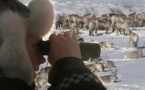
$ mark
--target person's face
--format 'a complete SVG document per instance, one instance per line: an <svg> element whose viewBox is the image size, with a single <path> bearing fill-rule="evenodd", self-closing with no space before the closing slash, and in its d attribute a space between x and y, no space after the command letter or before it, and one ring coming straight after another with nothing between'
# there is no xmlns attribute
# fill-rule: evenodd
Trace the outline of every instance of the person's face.
<svg viewBox="0 0 145 90"><path fill-rule="evenodd" d="M38 36L31 35L27 35L26 40L26 48L30 57L31 61L33 65L34 70L37 71L39 70L39 65L45 62L45 59L40 51L39 52L38 44L40 41L41 39L42 41L42 38Z"/></svg>

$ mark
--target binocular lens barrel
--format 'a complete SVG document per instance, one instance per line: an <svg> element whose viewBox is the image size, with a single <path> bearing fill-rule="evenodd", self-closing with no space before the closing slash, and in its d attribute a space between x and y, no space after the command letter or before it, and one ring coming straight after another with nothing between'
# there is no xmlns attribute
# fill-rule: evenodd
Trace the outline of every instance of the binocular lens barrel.
<svg viewBox="0 0 145 90"><path fill-rule="evenodd" d="M90 43L84 42L80 42L79 44L81 52L82 59L83 58L99 58L101 50L100 45L96 43ZM49 53L49 41L40 41L39 46L40 50L43 54L44 55L48 55Z"/></svg>

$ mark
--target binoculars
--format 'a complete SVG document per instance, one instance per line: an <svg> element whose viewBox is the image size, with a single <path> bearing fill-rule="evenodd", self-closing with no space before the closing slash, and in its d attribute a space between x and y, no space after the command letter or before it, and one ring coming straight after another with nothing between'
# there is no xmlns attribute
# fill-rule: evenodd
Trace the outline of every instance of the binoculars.
<svg viewBox="0 0 145 90"><path fill-rule="evenodd" d="M101 50L100 45L96 43L90 43L84 42L80 42L79 44L81 52L81 57L84 58L88 58L86 59L91 58L99 58ZM40 41L39 45L40 53L41 51L43 55L48 55L49 53L49 41Z"/></svg>

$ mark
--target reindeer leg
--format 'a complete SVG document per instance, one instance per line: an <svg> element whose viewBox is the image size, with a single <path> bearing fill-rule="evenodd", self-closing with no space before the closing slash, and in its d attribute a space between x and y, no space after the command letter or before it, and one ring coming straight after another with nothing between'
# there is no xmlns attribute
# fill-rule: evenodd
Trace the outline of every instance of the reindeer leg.
<svg viewBox="0 0 145 90"><path fill-rule="evenodd" d="M137 48L137 43L135 42L134 42L136 50Z"/></svg>
<svg viewBox="0 0 145 90"><path fill-rule="evenodd" d="M106 27L106 34L108 34L108 29Z"/></svg>
<svg viewBox="0 0 145 90"><path fill-rule="evenodd" d="M118 35L118 28L116 34L117 32L117 37Z"/></svg>
<svg viewBox="0 0 145 90"><path fill-rule="evenodd" d="M111 67L110 69L109 67L110 71L112 71Z"/></svg>
<svg viewBox="0 0 145 90"><path fill-rule="evenodd" d="M99 28L95 28L95 34L97 34L97 29Z"/></svg>
<svg viewBox="0 0 145 90"><path fill-rule="evenodd" d="M132 45L133 43L133 48L136 48L135 42L133 40Z"/></svg>
<svg viewBox="0 0 145 90"><path fill-rule="evenodd" d="M128 45L128 49L130 44L131 39L130 39Z"/></svg>
<svg viewBox="0 0 145 90"><path fill-rule="evenodd" d="M118 72L117 66L113 66L116 68L116 72Z"/></svg>
<svg viewBox="0 0 145 90"><path fill-rule="evenodd" d="M92 30L89 30L89 36L93 35L92 34Z"/></svg>

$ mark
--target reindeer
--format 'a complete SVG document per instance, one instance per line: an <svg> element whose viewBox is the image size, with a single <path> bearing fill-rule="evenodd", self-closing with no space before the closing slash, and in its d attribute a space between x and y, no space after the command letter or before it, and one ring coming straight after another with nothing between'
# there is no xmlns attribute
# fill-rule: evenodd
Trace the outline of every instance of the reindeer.
<svg viewBox="0 0 145 90"><path fill-rule="evenodd" d="M115 26L115 23L121 20L119 19L121 18L125 18L127 17L123 14L114 14L116 15L112 15L111 20L111 27L114 28ZM114 30L113 28L113 32L114 32Z"/></svg>
<svg viewBox="0 0 145 90"><path fill-rule="evenodd" d="M116 71L118 71L117 68L117 66L115 66L113 61L109 60L105 60L109 57L106 55L104 55L103 58L103 62L102 63L104 67L105 68L109 68L110 70L115 67L116 69Z"/></svg>
<svg viewBox="0 0 145 90"><path fill-rule="evenodd" d="M47 67L40 69L40 70L37 74L38 77L42 77L47 78L48 77L48 73L51 67Z"/></svg>
<svg viewBox="0 0 145 90"><path fill-rule="evenodd" d="M40 88L41 88L44 87L42 88L46 87L50 86L50 85L47 80L48 80L48 73L51 67L47 67L40 69L40 70L37 74L37 76L35 80L35 84L37 89Z"/></svg>
<svg viewBox="0 0 145 90"><path fill-rule="evenodd" d="M131 18L125 17L127 18L120 18L121 23L122 22L126 22L129 26L132 26L133 20Z"/></svg>
<svg viewBox="0 0 145 90"><path fill-rule="evenodd" d="M145 12L143 13L142 14L142 22L144 23L142 23L144 27L145 25Z"/></svg>
<svg viewBox="0 0 145 90"><path fill-rule="evenodd" d="M89 23L93 21L93 18L87 18L85 19L84 20L84 24L83 28L86 29L84 28L88 29L89 27Z"/></svg>
<svg viewBox="0 0 145 90"><path fill-rule="evenodd" d="M97 58L98 59L94 58L90 58L88 61L88 62L92 62L94 64L88 65L86 66L93 72L97 71L98 72L102 72L104 69L104 67L102 63L98 61L100 60Z"/></svg>
<svg viewBox="0 0 145 90"><path fill-rule="evenodd" d="M84 20L84 24L83 28L89 29L89 26L90 22L94 22L100 18L87 18Z"/></svg>
<svg viewBox="0 0 145 90"><path fill-rule="evenodd" d="M109 68L111 71L111 68L115 67L116 69L116 71L118 71L117 66L115 66L113 61L107 60L103 60L104 69L105 68Z"/></svg>
<svg viewBox="0 0 145 90"><path fill-rule="evenodd" d="M111 17L119 14L113 14L109 13L108 15L107 13L108 19L108 21L112 22L111 21Z"/></svg>
<svg viewBox="0 0 145 90"><path fill-rule="evenodd" d="M96 72L94 71L101 72L104 70L104 67L102 63L97 63L99 62L96 63L95 61L95 63L87 65L86 65L91 71L92 72Z"/></svg>
<svg viewBox="0 0 145 90"><path fill-rule="evenodd" d="M136 17L137 22L139 27L142 27L144 23L145 18L145 14L143 13L139 13L141 14L137 14Z"/></svg>
<svg viewBox="0 0 145 90"><path fill-rule="evenodd" d="M82 17L86 19L88 18L92 18L92 14L86 14Z"/></svg>
<svg viewBox="0 0 145 90"><path fill-rule="evenodd" d="M70 22L66 25L61 25L60 29L61 27L61 31L62 29L64 33L64 30L71 29L75 31L78 27L79 28L78 24L71 21L72 22Z"/></svg>
<svg viewBox="0 0 145 90"><path fill-rule="evenodd" d="M80 27L77 25L73 27L73 30L69 30L72 36L73 35L74 35L78 38L80 38L79 31ZM70 27L70 29L71 29L71 28Z"/></svg>
<svg viewBox="0 0 145 90"><path fill-rule="evenodd" d="M90 14L86 14L82 17L84 25L83 28L88 25L87 22L90 23L86 20L89 18L92 18L92 15Z"/></svg>
<svg viewBox="0 0 145 90"><path fill-rule="evenodd" d="M85 23L84 22L84 18L82 17L78 17L77 20L77 22L81 29L83 29L83 27Z"/></svg>
<svg viewBox="0 0 145 90"><path fill-rule="evenodd" d="M100 20L102 19L98 20L97 18L96 23L97 23L96 26L96 30L98 30L100 26L101 27L104 27L106 31L106 33L107 35L110 27L110 23L109 22L105 20ZM95 32L98 33L96 31Z"/></svg>
<svg viewBox="0 0 145 90"><path fill-rule="evenodd" d="M108 14L102 14L100 18L104 20L108 20Z"/></svg>
<svg viewBox="0 0 145 90"><path fill-rule="evenodd" d="M92 40L90 37L90 42L93 43L98 43L101 47L102 48L115 48L114 43L110 43L105 41L99 40Z"/></svg>
<svg viewBox="0 0 145 90"><path fill-rule="evenodd" d="M72 29L69 25L61 25L60 27L63 32L65 31L63 30Z"/></svg>
<svg viewBox="0 0 145 90"><path fill-rule="evenodd" d="M95 72L95 69L94 64L90 64L92 65L86 65L91 72Z"/></svg>
<svg viewBox="0 0 145 90"><path fill-rule="evenodd" d="M69 15L65 16L64 20L63 24L64 22L64 25L68 25L69 22L77 22L74 20L77 20L73 17L76 17L77 19L78 15L76 14L71 14L73 15Z"/></svg>
<svg viewBox="0 0 145 90"><path fill-rule="evenodd" d="M107 42L105 41L101 41L103 42L99 42L99 43L102 49L103 48L115 48L114 44L112 43Z"/></svg>
<svg viewBox="0 0 145 90"><path fill-rule="evenodd" d="M77 24L74 28L75 35L79 38L80 37L79 34L80 26L78 25Z"/></svg>
<svg viewBox="0 0 145 90"><path fill-rule="evenodd" d="M89 58L88 62L96 62L97 63L99 59L97 58Z"/></svg>
<svg viewBox="0 0 145 90"><path fill-rule="evenodd" d="M112 75L108 75L100 76L100 78L103 82L104 83L112 83L116 82L117 78L118 79L116 71L113 72L111 69Z"/></svg>
<svg viewBox="0 0 145 90"><path fill-rule="evenodd" d="M128 15L128 18L131 18L132 20L131 26L134 27L138 26L137 25L137 14L136 13L132 13Z"/></svg>
<svg viewBox="0 0 145 90"><path fill-rule="evenodd" d="M123 30L124 34L125 35L129 35L130 34L130 30L128 24L125 22L118 21L118 23L117 21L115 25L117 30L117 34L118 36L118 32L119 30L121 35L121 28Z"/></svg>
<svg viewBox="0 0 145 90"><path fill-rule="evenodd" d="M138 45L139 37L136 33L132 32L130 34L130 38L128 46L129 47L130 41L132 41L132 45L134 49L135 47L137 50Z"/></svg>
<svg viewBox="0 0 145 90"><path fill-rule="evenodd" d="M101 40L95 40L91 38L89 38L89 42L94 43L98 43L103 41Z"/></svg>
<svg viewBox="0 0 145 90"><path fill-rule="evenodd" d="M134 20L135 22L136 20L137 13L136 15L136 13L132 13L128 15L128 18L130 18Z"/></svg>
<svg viewBox="0 0 145 90"><path fill-rule="evenodd" d="M129 53L124 56L124 59L133 59L142 58L143 57L142 48L141 48L137 50Z"/></svg>
<svg viewBox="0 0 145 90"><path fill-rule="evenodd" d="M93 36L95 35L91 33L96 29L96 23L92 21L90 22L88 28L89 26L89 36Z"/></svg>
<svg viewBox="0 0 145 90"><path fill-rule="evenodd" d="M64 16L60 15L56 15L55 24L56 29L60 28L60 27L63 23L64 19Z"/></svg>
<svg viewBox="0 0 145 90"><path fill-rule="evenodd" d="M94 64L94 68L96 68L94 70L98 72L102 72L104 69L104 65L101 63L96 63L98 64Z"/></svg>
<svg viewBox="0 0 145 90"><path fill-rule="evenodd" d="M36 77L35 82L36 87L34 88L38 89L41 88L41 87L45 80L43 77Z"/></svg>
<svg viewBox="0 0 145 90"><path fill-rule="evenodd" d="M101 18L102 20L106 20L110 22L111 21L111 17L114 15L118 15L116 14L112 14L108 13L110 14L105 14L101 15Z"/></svg>
<svg viewBox="0 0 145 90"><path fill-rule="evenodd" d="M46 79L42 77L36 77L35 81L35 85L36 85L35 89L38 90L41 88L42 90L42 88L46 88L46 89L51 86L48 82L48 79Z"/></svg>

